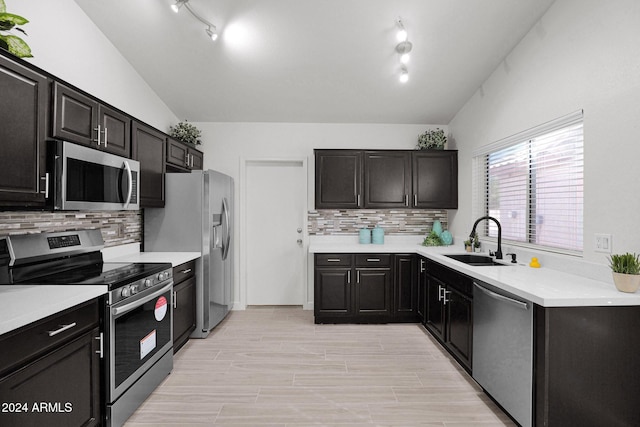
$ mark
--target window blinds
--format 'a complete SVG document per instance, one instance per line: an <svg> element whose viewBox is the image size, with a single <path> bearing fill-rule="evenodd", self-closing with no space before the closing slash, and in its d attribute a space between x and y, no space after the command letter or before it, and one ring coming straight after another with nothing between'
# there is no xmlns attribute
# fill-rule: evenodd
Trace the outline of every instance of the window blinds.
<svg viewBox="0 0 640 427"><path fill-rule="evenodd" d="M575 113L497 142L475 152L473 180L474 198L473 207L474 217L489 215L501 221L503 240L539 247L543 249L580 254L583 248L583 189L584 185L583 160L583 134L582 111ZM483 222L484 229L477 230L481 236L497 237L497 228L493 222Z"/></svg>

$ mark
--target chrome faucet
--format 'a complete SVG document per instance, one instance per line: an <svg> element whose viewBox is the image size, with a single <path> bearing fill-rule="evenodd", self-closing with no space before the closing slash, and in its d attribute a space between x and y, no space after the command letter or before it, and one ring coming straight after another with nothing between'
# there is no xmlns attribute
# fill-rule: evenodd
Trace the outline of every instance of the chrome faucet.
<svg viewBox="0 0 640 427"><path fill-rule="evenodd" d="M496 259L501 259L503 258L501 246L501 225L499 221L495 218L490 216L484 216L477 219L474 224L472 230L470 234L470 240L473 241L476 233L476 228L479 222L483 220L491 220L495 222L497 226L498 230L497 251L496 249L495 255Z"/></svg>

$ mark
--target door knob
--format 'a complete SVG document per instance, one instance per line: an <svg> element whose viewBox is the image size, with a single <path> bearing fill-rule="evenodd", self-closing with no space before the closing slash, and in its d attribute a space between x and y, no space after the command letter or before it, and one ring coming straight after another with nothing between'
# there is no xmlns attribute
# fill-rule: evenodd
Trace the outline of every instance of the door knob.
<svg viewBox="0 0 640 427"><path fill-rule="evenodd" d="M303 240L302 242L302 239L297 239L297 243L300 244L302 244Z"/></svg>
<svg viewBox="0 0 640 427"><path fill-rule="evenodd" d="M297 233L302 233L302 228L298 228L297 231Z"/></svg>

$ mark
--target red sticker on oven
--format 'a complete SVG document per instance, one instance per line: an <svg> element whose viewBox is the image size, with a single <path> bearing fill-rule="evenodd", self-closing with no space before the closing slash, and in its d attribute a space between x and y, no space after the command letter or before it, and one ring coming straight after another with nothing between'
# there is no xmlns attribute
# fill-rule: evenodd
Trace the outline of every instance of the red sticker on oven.
<svg viewBox="0 0 640 427"><path fill-rule="evenodd" d="M156 302L154 312L155 318L158 322L159 321L163 320L167 312L168 306L167 300L164 296L160 296Z"/></svg>

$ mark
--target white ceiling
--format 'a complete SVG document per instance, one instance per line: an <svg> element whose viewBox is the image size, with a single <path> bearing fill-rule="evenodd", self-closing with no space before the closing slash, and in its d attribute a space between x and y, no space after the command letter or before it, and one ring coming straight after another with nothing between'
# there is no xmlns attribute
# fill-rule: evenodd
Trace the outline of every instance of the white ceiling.
<svg viewBox="0 0 640 427"><path fill-rule="evenodd" d="M198 122L280 122L343 123L447 124L490 74L547 10L554 0L189 0L193 9L216 26L221 36L215 43L206 37L203 25L183 8L177 15L170 10L171 0L75 0L175 114L181 119ZM413 46L409 83L401 84L398 80L400 65L395 48L396 19L402 18Z"/></svg>

